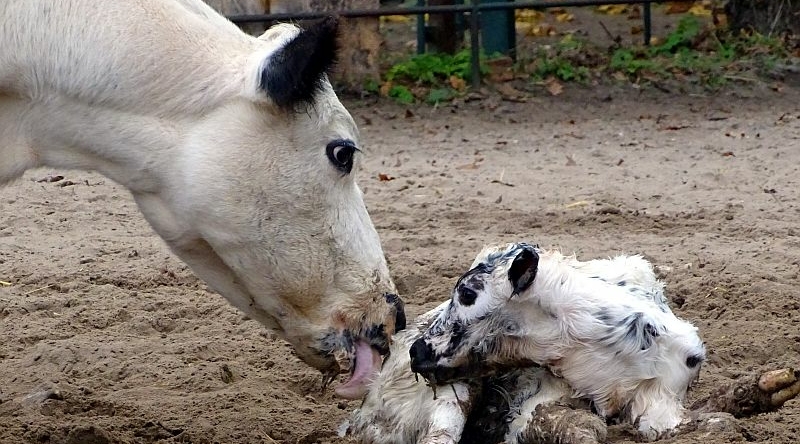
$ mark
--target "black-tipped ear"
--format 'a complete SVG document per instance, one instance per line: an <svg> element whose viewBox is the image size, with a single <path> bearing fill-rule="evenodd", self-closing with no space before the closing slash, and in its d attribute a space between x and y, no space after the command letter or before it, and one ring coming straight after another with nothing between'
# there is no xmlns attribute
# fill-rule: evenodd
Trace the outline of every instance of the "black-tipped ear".
<svg viewBox="0 0 800 444"><path fill-rule="evenodd" d="M310 103L322 86L323 77L335 62L337 51L337 41L338 19L334 17L326 17L299 33L296 37L272 54L262 71L259 83L260 88L264 90L272 101L280 108L293 109L300 105Z"/></svg>
<svg viewBox="0 0 800 444"><path fill-rule="evenodd" d="M539 259L538 254L533 247L526 244L514 259L509 270L508 275L513 287L513 291L512 296L519 294L527 289L533 282L537 272Z"/></svg>

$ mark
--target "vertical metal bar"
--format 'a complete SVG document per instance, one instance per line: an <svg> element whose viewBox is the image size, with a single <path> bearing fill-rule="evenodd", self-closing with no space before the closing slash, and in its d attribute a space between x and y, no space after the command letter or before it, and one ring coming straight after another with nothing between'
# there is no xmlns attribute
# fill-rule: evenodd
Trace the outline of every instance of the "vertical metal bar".
<svg viewBox="0 0 800 444"><path fill-rule="evenodd" d="M646 1L643 5L643 9L644 45L649 47L650 43L652 34L651 11L651 3Z"/></svg>
<svg viewBox="0 0 800 444"><path fill-rule="evenodd" d="M470 34L471 56L471 73L472 87L476 89L480 87L481 80L480 65L479 18L479 0L472 0L472 8L470 14Z"/></svg>
<svg viewBox="0 0 800 444"><path fill-rule="evenodd" d="M421 54L425 53L426 49L426 30L425 15L420 13L417 17L417 27L416 31L417 37L417 54ZM417 0L416 6L423 7L425 6L425 0Z"/></svg>

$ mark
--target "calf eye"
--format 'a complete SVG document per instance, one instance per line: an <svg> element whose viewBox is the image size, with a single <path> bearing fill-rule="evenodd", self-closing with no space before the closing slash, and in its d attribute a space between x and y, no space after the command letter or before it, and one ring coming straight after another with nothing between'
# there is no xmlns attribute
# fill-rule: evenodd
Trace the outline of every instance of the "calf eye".
<svg viewBox="0 0 800 444"><path fill-rule="evenodd" d="M477 298L477 293L470 288L466 287L461 287L459 290L459 300L462 305L468 306L473 305Z"/></svg>
<svg viewBox="0 0 800 444"><path fill-rule="evenodd" d="M358 150L352 141L346 140L336 140L329 143L326 148L326 154L331 163L340 171L345 174L349 174L352 170L354 154Z"/></svg>

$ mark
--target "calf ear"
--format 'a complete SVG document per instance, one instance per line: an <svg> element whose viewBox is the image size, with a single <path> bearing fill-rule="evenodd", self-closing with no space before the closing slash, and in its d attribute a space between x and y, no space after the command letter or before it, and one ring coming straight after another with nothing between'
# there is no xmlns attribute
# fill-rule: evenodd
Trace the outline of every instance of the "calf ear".
<svg viewBox="0 0 800 444"><path fill-rule="evenodd" d="M538 254L532 246L525 245L522 250L514 259L508 272L509 279L512 283L513 291L512 296L517 295L526 290L533 282L537 272L539 259Z"/></svg>
<svg viewBox="0 0 800 444"><path fill-rule="evenodd" d="M303 105L311 103L325 82L325 75L335 62L337 50L337 42L338 18L328 17L301 31L293 38L270 55L262 67L258 84L276 106L283 109L291 110Z"/></svg>

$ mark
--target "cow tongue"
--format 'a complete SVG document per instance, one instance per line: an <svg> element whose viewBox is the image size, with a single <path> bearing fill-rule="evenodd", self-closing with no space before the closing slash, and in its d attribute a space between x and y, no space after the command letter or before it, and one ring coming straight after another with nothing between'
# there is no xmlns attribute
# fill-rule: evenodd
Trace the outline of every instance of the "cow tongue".
<svg viewBox="0 0 800 444"><path fill-rule="evenodd" d="M371 377L380 369L381 361L381 357L379 353L363 340L358 340L355 345L355 368L349 380L335 388L335 393L340 397L353 400L362 398L367 393L367 385Z"/></svg>

